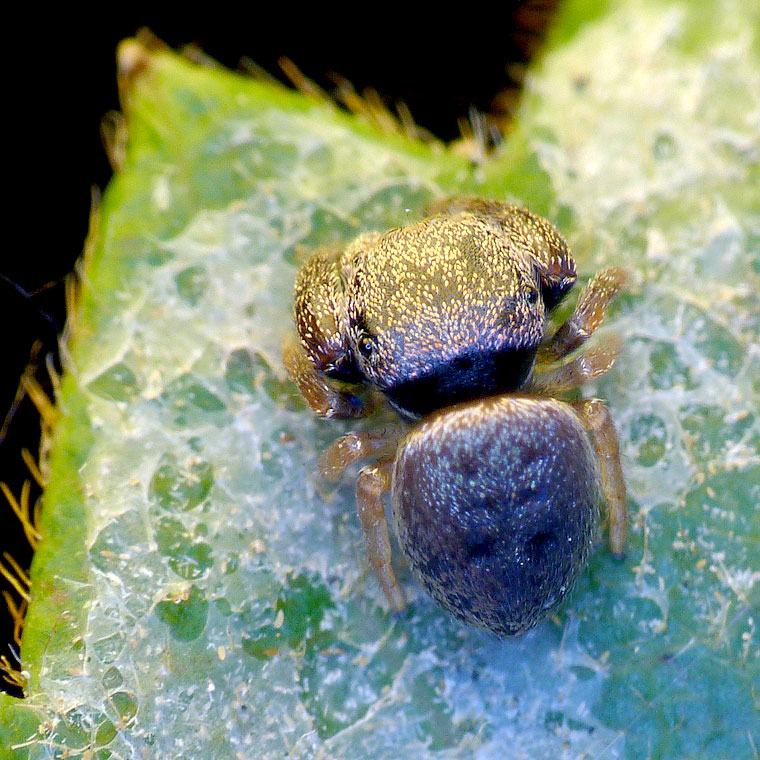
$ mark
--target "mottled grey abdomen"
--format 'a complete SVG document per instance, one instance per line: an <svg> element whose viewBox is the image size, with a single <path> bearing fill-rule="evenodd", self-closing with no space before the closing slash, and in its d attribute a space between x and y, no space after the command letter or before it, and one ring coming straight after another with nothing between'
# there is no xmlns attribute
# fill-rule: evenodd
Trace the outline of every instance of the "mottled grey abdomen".
<svg viewBox="0 0 760 760"><path fill-rule="evenodd" d="M400 446L393 473L392 499L394 524L402 548L416 577L433 598L463 622L488 630L498 636L518 635L531 627L558 605L586 564L597 530L601 497L595 455L579 419L568 405L553 399L501 396L458 405L433 415L414 428Z"/></svg>

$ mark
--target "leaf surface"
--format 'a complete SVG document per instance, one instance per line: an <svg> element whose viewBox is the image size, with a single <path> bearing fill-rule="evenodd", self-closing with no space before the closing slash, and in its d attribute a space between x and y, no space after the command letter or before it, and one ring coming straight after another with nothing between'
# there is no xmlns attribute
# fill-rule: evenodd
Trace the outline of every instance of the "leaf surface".
<svg viewBox="0 0 760 760"><path fill-rule="evenodd" d="M0 743L13 757L323 758L606 758L757 757L760 744L760 296L760 41L757 10L745 3L622 2L593 4L566 3L544 60L530 75L517 129L497 155L480 168L447 149L379 135L327 105L164 53L151 53L129 90L127 163L105 193L96 247L87 267L51 451L51 469L22 654L29 677L29 699L0 701ZM279 344L290 329L291 287L298 263L309 250L417 219L426 201L454 192L517 200L554 220L572 244L584 278L610 263L627 267L633 284L612 310L606 327L626 338L616 369L589 391L608 400L620 433L630 496L631 534L627 559L620 564L600 549L559 614L522 638L501 643L458 624L432 603L398 565L413 605L399 620L390 615L366 564L350 481L330 490L314 476L318 455L349 425L318 420L307 410L283 372Z"/></svg>

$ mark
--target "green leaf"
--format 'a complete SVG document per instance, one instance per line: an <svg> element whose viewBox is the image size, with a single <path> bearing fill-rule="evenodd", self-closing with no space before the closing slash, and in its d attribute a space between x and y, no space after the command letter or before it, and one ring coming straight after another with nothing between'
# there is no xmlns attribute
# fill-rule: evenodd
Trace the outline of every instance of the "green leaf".
<svg viewBox="0 0 760 760"><path fill-rule="evenodd" d="M129 137L125 166L107 189L59 397L61 419L51 439L50 472L22 651L29 700L0 699L0 744L15 759L58 757L457 758L757 758L760 743L760 42L758 10L750 2L575 2L566 3L541 64L531 72L516 130L496 156L477 168L451 150L379 134L324 103L132 44L122 52L142 62L126 90ZM283 370L279 346L290 329L292 278L306 251L416 219L427 200L455 192L516 200L556 221L571 242L584 277L613 262L631 271L631 287L613 308L605 328L626 338L616 369L587 392L607 399L619 429L630 496L631 533L626 561L616 562L602 547L557 616L517 640L500 642L458 624L424 595L401 565L398 573L413 603L401 617L391 616L366 564L350 481L330 491L315 476L317 457L348 425L317 420L298 399Z"/></svg>
<svg viewBox="0 0 760 760"><path fill-rule="evenodd" d="M196 586L191 586L188 592L179 598L175 598L159 601L156 605L155 613L161 622L166 623L169 627L170 634L174 639L184 642L191 641L198 638L204 630L207 621L209 605L207 600Z"/></svg>

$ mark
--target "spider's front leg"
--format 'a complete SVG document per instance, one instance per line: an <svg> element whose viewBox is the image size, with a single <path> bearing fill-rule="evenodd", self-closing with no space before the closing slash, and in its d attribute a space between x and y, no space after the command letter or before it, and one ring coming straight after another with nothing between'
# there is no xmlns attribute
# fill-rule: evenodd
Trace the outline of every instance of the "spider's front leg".
<svg viewBox="0 0 760 760"><path fill-rule="evenodd" d="M311 408L319 417L332 418L356 418L367 416L372 410L366 403L351 391L350 387L344 382L340 388L330 383L323 373L316 370L298 340L294 337L285 341L283 348L283 361L290 376L296 384L300 392Z"/></svg>
<svg viewBox="0 0 760 760"><path fill-rule="evenodd" d="M568 392L593 379L605 374L611 369L619 354L621 346L620 337L614 336L603 341L597 346L566 363L552 366L536 368L529 382L524 388L526 392L547 396L554 396Z"/></svg>
<svg viewBox="0 0 760 760"><path fill-rule="evenodd" d="M625 284L627 277L625 271L616 267L610 267L597 273L589 282L581 294L573 313L539 349L537 357L537 364L547 364L562 359L586 342L603 320L610 302Z"/></svg>

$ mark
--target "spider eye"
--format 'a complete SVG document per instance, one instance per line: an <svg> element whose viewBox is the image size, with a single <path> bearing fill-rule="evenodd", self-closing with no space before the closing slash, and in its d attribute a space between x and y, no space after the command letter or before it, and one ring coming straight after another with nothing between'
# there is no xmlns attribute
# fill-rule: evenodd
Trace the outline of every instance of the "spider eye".
<svg viewBox="0 0 760 760"><path fill-rule="evenodd" d="M376 349L376 342L372 333L368 328L365 319L364 314L359 312L352 321L352 325L355 331L357 351L364 359L369 359Z"/></svg>
<svg viewBox="0 0 760 760"><path fill-rule="evenodd" d="M370 336L365 333L359 337L357 345L359 351L364 358L369 358L373 354L375 346L374 347L374 342Z"/></svg>
<svg viewBox="0 0 760 760"><path fill-rule="evenodd" d="M525 295L527 302L531 305L537 304L539 294L537 288L532 286L528 286L525 290Z"/></svg>

